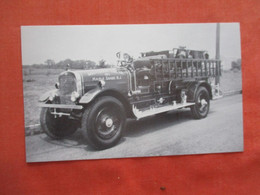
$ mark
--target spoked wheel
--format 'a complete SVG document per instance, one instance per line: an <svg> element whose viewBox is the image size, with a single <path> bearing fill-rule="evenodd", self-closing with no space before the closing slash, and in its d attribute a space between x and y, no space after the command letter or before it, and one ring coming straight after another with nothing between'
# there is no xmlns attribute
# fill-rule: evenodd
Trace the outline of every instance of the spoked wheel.
<svg viewBox="0 0 260 195"><path fill-rule="evenodd" d="M111 147L115 145L120 140L123 131L125 127L125 121L126 119L123 106L121 102L114 98L105 96L100 98L99 98L91 105L85 110L82 119L82 128L88 142L91 146L97 149L103 149Z"/></svg>
<svg viewBox="0 0 260 195"><path fill-rule="evenodd" d="M99 137L103 139L109 139L113 137L118 131L120 127L121 116L119 114L115 108L114 108L110 105L106 105L105 107L101 109L97 116L95 123L95 128Z"/></svg>
<svg viewBox="0 0 260 195"><path fill-rule="evenodd" d="M56 117L52 114L51 113L51 108L42 108L40 119L41 126L44 132L50 137L56 139L60 139L68 136L72 134L77 130L78 126L78 122L74 120L72 120L65 116L59 117L58 116Z"/></svg>
<svg viewBox="0 0 260 195"><path fill-rule="evenodd" d="M208 90L204 87L199 87L196 93L195 98L195 105L191 107L191 112L194 118L197 119L205 118L207 115L209 111L210 105L210 101L209 94Z"/></svg>

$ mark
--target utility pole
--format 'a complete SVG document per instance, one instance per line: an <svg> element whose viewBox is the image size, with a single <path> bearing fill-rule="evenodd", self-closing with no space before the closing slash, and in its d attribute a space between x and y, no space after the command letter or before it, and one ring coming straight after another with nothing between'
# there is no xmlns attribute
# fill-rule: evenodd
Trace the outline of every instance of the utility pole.
<svg viewBox="0 0 260 195"><path fill-rule="evenodd" d="M219 60L220 60L220 23L217 23L216 26L216 59Z"/></svg>
<svg viewBox="0 0 260 195"><path fill-rule="evenodd" d="M216 60L218 60L216 66L216 74L215 83L216 85L219 84L220 80L220 23L217 23L216 26Z"/></svg>

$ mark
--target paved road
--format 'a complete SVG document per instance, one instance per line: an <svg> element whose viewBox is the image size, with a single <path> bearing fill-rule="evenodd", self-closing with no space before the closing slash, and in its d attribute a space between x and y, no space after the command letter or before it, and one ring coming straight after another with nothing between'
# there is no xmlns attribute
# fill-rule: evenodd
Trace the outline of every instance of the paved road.
<svg viewBox="0 0 260 195"><path fill-rule="evenodd" d="M96 151L86 145L83 137L81 131L77 131L74 135L67 139L57 141L49 138L44 134L29 136L26 137L26 154L27 162L50 161L88 159L133 157L140 156L156 156L205 153L213 153L239 151L243 151L243 133L242 110L242 95L235 95L216 100L211 102L211 108L207 119L197 120L192 119L189 109L185 109L151 117L136 121L128 121L124 137L119 144L112 148L101 151Z"/></svg>

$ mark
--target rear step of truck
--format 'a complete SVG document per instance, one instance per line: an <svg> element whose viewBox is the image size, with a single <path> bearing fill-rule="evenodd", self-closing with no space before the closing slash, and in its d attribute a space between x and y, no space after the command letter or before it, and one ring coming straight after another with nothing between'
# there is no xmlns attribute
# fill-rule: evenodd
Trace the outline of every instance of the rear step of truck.
<svg viewBox="0 0 260 195"><path fill-rule="evenodd" d="M220 91L220 87L218 83L217 85L211 85L212 91L213 96L212 99L213 100L219 99L223 97L223 94L221 90Z"/></svg>
<svg viewBox="0 0 260 195"><path fill-rule="evenodd" d="M148 109L141 109L135 108L137 107L133 105L132 108L133 112L137 119L137 120L142 118L150 116L161 113L182 108L189 107L193 105L195 105L195 103L188 102L186 103L178 103L170 105L163 106L157 107L151 107Z"/></svg>

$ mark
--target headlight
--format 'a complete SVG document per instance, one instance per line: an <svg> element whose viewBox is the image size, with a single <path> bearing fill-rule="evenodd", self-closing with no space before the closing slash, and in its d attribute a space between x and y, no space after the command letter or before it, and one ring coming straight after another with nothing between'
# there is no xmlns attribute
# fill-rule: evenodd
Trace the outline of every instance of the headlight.
<svg viewBox="0 0 260 195"><path fill-rule="evenodd" d="M59 82L56 82L55 84L55 88L58 89L59 89Z"/></svg>
<svg viewBox="0 0 260 195"><path fill-rule="evenodd" d="M80 96L78 92L74 91L73 93L72 91L71 97L71 101L74 102L80 97L78 96Z"/></svg>

